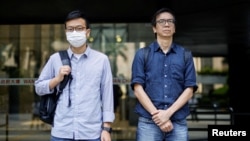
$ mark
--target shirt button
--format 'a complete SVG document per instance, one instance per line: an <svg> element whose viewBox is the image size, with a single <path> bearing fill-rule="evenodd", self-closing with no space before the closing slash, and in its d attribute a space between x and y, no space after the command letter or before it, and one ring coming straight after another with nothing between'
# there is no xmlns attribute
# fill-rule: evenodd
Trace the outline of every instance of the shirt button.
<svg viewBox="0 0 250 141"><path fill-rule="evenodd" d="M167 77L167 75L164 75L164 77Z"/></svg>
<svg viewBox="0 0 250 141"><path fill-rule="evenodd" d="M167 85L164 85L164 87L167 87Z"/></svg>

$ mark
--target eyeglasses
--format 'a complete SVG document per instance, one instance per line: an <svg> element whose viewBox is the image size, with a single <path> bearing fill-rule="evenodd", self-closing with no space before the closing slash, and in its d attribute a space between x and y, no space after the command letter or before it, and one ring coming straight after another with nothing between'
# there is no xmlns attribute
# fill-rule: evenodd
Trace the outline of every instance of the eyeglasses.
<svg viewBox="0 0 250 141"><path fill-rule="evenodd" d="M85 30L87 28L82 26L75 26L77 27L68 26L70 27L66 27L66 31L69 32L74 32L72 31L80 32Z"/></svg>
<svg viewBox="0 0 250 141"><path fill-rule="evenodd" d="M161 19L155 22L157 23L162 26L164 26L167 22L169 25L173 25L175 22L175 20L174 19Z"/></svg>

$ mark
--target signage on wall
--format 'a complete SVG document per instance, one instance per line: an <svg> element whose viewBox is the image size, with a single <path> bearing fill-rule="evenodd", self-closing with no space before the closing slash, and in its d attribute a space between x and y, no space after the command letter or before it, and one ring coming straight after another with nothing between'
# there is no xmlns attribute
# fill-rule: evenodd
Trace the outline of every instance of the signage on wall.
<svg viewBox="0 0 250 141"><path fill-rule="evenodd" d="M0 85L34 85L34 83L37 78L0 78ZM113 84L129 84L130 82L130 80L123 78L113 78Z"/></svg>

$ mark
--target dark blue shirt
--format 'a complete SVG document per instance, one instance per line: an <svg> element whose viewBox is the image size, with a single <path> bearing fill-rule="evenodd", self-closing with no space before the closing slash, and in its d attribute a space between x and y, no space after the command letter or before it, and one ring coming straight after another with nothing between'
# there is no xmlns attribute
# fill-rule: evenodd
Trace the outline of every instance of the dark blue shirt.
<svg viewBox="0 0 250 141"><path fill-rule="evenodd" d="M158 43L155 41L149 45L150 51L149 49L148 58L145 67L145 72L144 69L144 65L145 57L143 49L139 49L136 53L133 61L132 68L132 79L131 86L133 90L133 85L137 83L142 85L145 91L157 109L166 109L172 105L187 87L194 87L195 92L197 88L196 79L196 73L191 52L186 56L186 61L185 58L184 51L185 51L183 47L177 44L173 43L170 49L167 54L163 53ZM189 108L187 103L171 117L171 120L178 120L185 119L189 114ZM135 112L142 116L146 118L152 118L151 114L147 112L139 102L135 105Z"/></svg>

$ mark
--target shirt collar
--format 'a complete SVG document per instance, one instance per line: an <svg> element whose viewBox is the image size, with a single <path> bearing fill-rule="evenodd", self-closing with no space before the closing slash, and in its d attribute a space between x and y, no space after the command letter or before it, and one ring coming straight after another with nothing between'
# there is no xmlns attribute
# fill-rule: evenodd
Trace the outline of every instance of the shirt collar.
<svg viewBox="0 0 250 141"><path fill-rule="evenodd" d="M154 41L152 44L155 52L160 51L161 51L161 49L157 41ZM177 52L176 49L176 44L174 43L172 43L169 51L170 52L176 53Z"/></svg>
<svg viewBox="0 0 250 141"><path fill-rule="evenodd" d="M85 51L83 55L84 57L88 57L90 54L91 50L90 46L87 46ZM71 49L70 46L67 50L70 57L71 59L73 55L74 54Z"/></svg>

